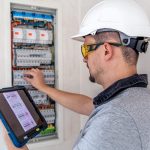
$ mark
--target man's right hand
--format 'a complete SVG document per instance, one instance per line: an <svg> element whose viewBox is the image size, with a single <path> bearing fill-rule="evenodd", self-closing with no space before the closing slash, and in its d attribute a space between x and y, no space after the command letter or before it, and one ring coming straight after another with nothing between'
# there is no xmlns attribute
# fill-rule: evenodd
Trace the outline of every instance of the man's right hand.
<svg viewBox="0 0 150 150"><path fill-rule="evenodd" d="M24 72L24 79L37 89L41 91L42 91L43 87L47 86L46 85L44 81L44 77L42 71L41 71L38 69L31 69L31 70Z"/></svg>

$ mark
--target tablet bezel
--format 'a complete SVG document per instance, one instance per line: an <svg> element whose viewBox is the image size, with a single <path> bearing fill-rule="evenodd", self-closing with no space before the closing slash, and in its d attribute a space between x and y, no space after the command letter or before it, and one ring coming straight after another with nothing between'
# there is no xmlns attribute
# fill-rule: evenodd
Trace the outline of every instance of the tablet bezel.
<svg viewBox="0 0 150 150"><path fill-rule="evenodd" d="M38 115L41 120L41 124L39 124L33 128L26 132L24 132L24 134L19 137L16 136L16 134L12 128L8 123L6 118L4 117L3 112L2 113L0 108L0 118L1 118L3 123L7 130L9 135L13 142L15 146L20 147L27 143L27 141L31 139L36 136L36 135L40 133L40 131L41 131L47 128L47 123L43 116L41 114L39 110L33 100L29 94L27 90L24 86L16 86L14 87L4 88L0 90L0 93L15 91L21 90L24 91L24 92L34 108ZM26 105L25 102L24 104Z"/></svg>

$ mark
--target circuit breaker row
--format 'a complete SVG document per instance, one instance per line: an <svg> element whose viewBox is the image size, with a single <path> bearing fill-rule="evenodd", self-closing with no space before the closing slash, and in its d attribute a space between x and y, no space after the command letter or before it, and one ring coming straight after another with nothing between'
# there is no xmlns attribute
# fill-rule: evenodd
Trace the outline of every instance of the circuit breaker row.
<svg viewBox="0 0 150 150"><path fill-rule="evenodd" d="M38 50L22 49L14 49L14 63L13 61L14 66L30 66L28 67L34 66L49 65L51 64L52 59L52 55L50 49L46 50Z"/></svg>
<svg viewBox="0 0 150 150"><path fill-rule="evenodd" d="M26 81L24 80L24 76L23 75L25 71L26 70L13 70L13 85L17 86L15 85L21 85L26 86L31 85ZM54 70L49 70L51 69L47 70L42 70L44 75L45 83L49 85L54 85L54 79L55 81L54 77L55 79L54 74Z"/></svg>
<svg viewBox="0 0 150 150"><path fill-rule="evenodd" d="M12 11L12 17L15 19L24 19L25 18L27 20L34 20L43 21L52 22L53 16L48 14L38 13L31 12L25 11Z"/></svg>
<svg viewBox="0 0 150 150"><path fill-rule="evenodd" d="M34 101L36 105L49 105L49 101L47 95L46 94L36 90L28 90L28 91L30 95Z"/></svg>
<svg viewBox="0 0 150 150"><path fill-rule="evenodd" d="M16 28L13 28L13 42L22 43L31 43L46 44L52 44L53 38L52 32L51 30L47 30L33 29Z"/></svg>

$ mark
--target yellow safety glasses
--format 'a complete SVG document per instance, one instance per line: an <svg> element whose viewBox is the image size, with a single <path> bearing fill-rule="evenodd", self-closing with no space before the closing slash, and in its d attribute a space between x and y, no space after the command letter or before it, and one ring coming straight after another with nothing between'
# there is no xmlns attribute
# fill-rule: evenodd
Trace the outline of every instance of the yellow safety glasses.
<svg viewBox="0 0 150 150"><path fill-rule="evenodd" d="M107 43L111 45L119 47L120 46L124 46L120 43L116 43L108 42L101 42L99 43L87 45L85 44L81 45L81 51L84 58L87 58L88 54L93 51L97 49L99 46L105 44L103 43Z"/></svg>

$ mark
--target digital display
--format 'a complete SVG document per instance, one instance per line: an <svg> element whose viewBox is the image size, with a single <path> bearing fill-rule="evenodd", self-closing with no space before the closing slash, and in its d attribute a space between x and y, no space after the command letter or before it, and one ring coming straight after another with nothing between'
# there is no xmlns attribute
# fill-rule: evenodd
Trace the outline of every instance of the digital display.
<svg viewBox="0 0 150 150"><path fill-rule="evenodd" d="M29 111L23 102L17 91L11 91L13 92L9 92L3 93L3 94L9 105L13 112L17 118L20 124L24 130L25 132L31 129L37 125L34 120Z"/></svg>
<svg viewBox="0 0 150 150"><path fill-rule="evenodd" d="M27 94L24 90L16 90L12 91L0 92L0 111L2 114L7 123L12 130L16 136L18 138L22 140L29 134L30 135L37 127L42 125L43 124L42 120L43 121L39 115L39 114L36 109L37 109L32 103L30 99Z"/></svg>

